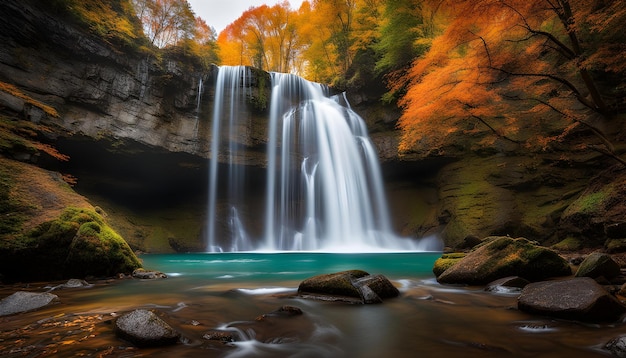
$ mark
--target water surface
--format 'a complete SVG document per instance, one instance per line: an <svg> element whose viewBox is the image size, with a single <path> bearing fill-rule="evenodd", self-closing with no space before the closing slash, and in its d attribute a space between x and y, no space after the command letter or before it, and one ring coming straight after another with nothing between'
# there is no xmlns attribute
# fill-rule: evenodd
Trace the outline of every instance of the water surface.
<svg viewBox="0 0 626 358"><path fill-rule="evenodd" d="M35 312L0 318L0 356L15 357L71 356L164 357L493 357L509 356L532 357L588 357L609 355L600 348L611 338L626 332L624 325L591 325L523 314L516 309L517 293L497 294L486 292L480 287L459 287L438 285L430 271L438 253L333 254L301 253L248 253L145 255L141 256L146 267L167 273L170 278L162 280L141 280L129 279L97 282L92 288L54 290L62 302ZM300 281L313 275L359 268L373 274L384 274L400 288L401 296L378 305L350 305L283 297L287 293L294 293ZM167 321L183 333L183 342L171 347L138 349L114 336L112 324L114 317L136 308L157 309L165 314ZM207 340L202 336L214 329L236 332L244 338L243 342L227 344ZM286 318L266 315L284 305L299 307L305 313L301 316ZM44 291L54 285L33 284L28 287L7 286L0 288L1 298L18 289Z"/></svg>

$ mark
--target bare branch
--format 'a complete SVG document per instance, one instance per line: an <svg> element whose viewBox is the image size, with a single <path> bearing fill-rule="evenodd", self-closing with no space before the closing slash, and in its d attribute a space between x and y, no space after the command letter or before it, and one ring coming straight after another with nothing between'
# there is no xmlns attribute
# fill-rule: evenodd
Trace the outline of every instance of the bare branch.
<svg viewBox="0 0 626 358"><path fill-rule="evenodd" d="M515 140L499 132L481 117L475 115L471 115L471 117L476 119L479 121L491 130L497 137L507 140L516 144L520 144L520 141Z"/></svg>

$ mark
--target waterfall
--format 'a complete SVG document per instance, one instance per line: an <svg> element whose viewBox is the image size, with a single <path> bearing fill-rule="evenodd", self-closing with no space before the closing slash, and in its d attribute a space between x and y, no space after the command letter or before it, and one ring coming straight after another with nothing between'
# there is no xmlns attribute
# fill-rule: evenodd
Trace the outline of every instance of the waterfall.
<svg viewBox="0 0 626 358"><path fill-rule="evenodd" d="M243 187L247 174L236 158L243 156L238 131L247 117L240 112L250 94L248 80L250 74L245 66L233 67L221 67L217 77L212 133L207 234L207 251L292 250L365 252L384 250L416 250L429 249L420 241L396 236L392 230L377 153L369 137L365 123L350 107L345 94L330 96L327 87L290 74L271 73L272 82L267 139L267 171L263 193L264 208L262 229L257 238L246 229L241 209L249 198L242 197ZM229 223L229 237L216 239L217 212L228 212L229 217L221 220ZM217 197L220 193L227 195L219 202L230 209L218 210ZM226 174L225 189L218 189L218 177ZM228 138L230 143L220 143L220 138ZM227 163L225 170L218 162Z"/></svg>
<svg viewBox="0 0 626 358"><path fill-rule="evenodd" d="M236 159L243 155L240 143L238 130L248 118L241 113L246 104L246 97L249 93L249 79L251 75L250 70L243 66L224 66L219 69L216 81L210 153L212 157L209 167L209 187L207 233L207 249L212 252L225 250L222 246L218 244L216 239L218 183L220 156L222 152L227 156L228 170L228 178L226 192L231 215L228 221L234 234L232 239L236 242L232 242L226 250L231 252L234 247L237 251L251 250L250 241L245 237L241 237L244 232L239 216L237 207L240 202L245 172L242 165L236 165ZM223 137L228 139L226 145L220 142Z"/></svg>

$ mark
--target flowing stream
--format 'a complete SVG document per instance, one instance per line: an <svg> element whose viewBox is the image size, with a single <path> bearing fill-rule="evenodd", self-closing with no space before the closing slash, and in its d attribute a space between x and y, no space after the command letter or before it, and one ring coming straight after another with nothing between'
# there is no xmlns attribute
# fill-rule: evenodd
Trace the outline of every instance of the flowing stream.
<svg viewBox="0 0 626 358"><path fill-rule="evenodd" d="M411 253L339 254L292 252L288 253L219 253L142 255L145 266L165 272L170 278L157 280L128 279L94 282L94 287L51 291L60 297L60 303L36 311L0 318L0 357L74 357L83 356L106 357L310 357L315 358L372 357L597 357L610 356L600 348L610 339L624 333L622 324L586 324L524 314L516 309L517 293L493 293L484 291L482 287L441 286L432 277L431 268L439 253ZM300 281L314 275L347 269L363 269L372 274L384 274L401 290L401 296L375 305L351 305L284 297L295 292ZM181 342L173 346L138 349L114 336L113 318L137 308L154 309L165 314L165 319L183 335ZM237 333L242 340L230 343L208 340L206 335L214 329ZM31 284L27 287L0 286L0 297L4 297L18 289L42 292L55 285ZM273 317L268 314L285 305L299 307L304 315L292 317Z"/></svg>

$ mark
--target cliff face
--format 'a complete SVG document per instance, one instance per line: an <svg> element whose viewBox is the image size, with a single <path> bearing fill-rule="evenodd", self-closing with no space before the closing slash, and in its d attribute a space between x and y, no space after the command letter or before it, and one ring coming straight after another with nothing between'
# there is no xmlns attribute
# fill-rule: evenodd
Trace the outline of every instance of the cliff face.
<svg viewBox="0 0 626 358"><path fill-rule="evenodd" d="M171 151L184 151L207 156L206 147L197 143L206 143L207 139L202 132L195 132L196 117L195 113L199 81L208 81L212 74L194 71L173 59L155 59L153 55L130 51L121 52L106 42L82 30L29 2L9 0L0 3L0 40L4 44L0 49L0 80L16 86L32 97L57 109L59 116L54 122L70 133L79 133L95 138L126 138L152 146L160 146ZM46 118L40 113L35 113L18 99L4 95L0 100L0 104L37 121Z"/></svg>

